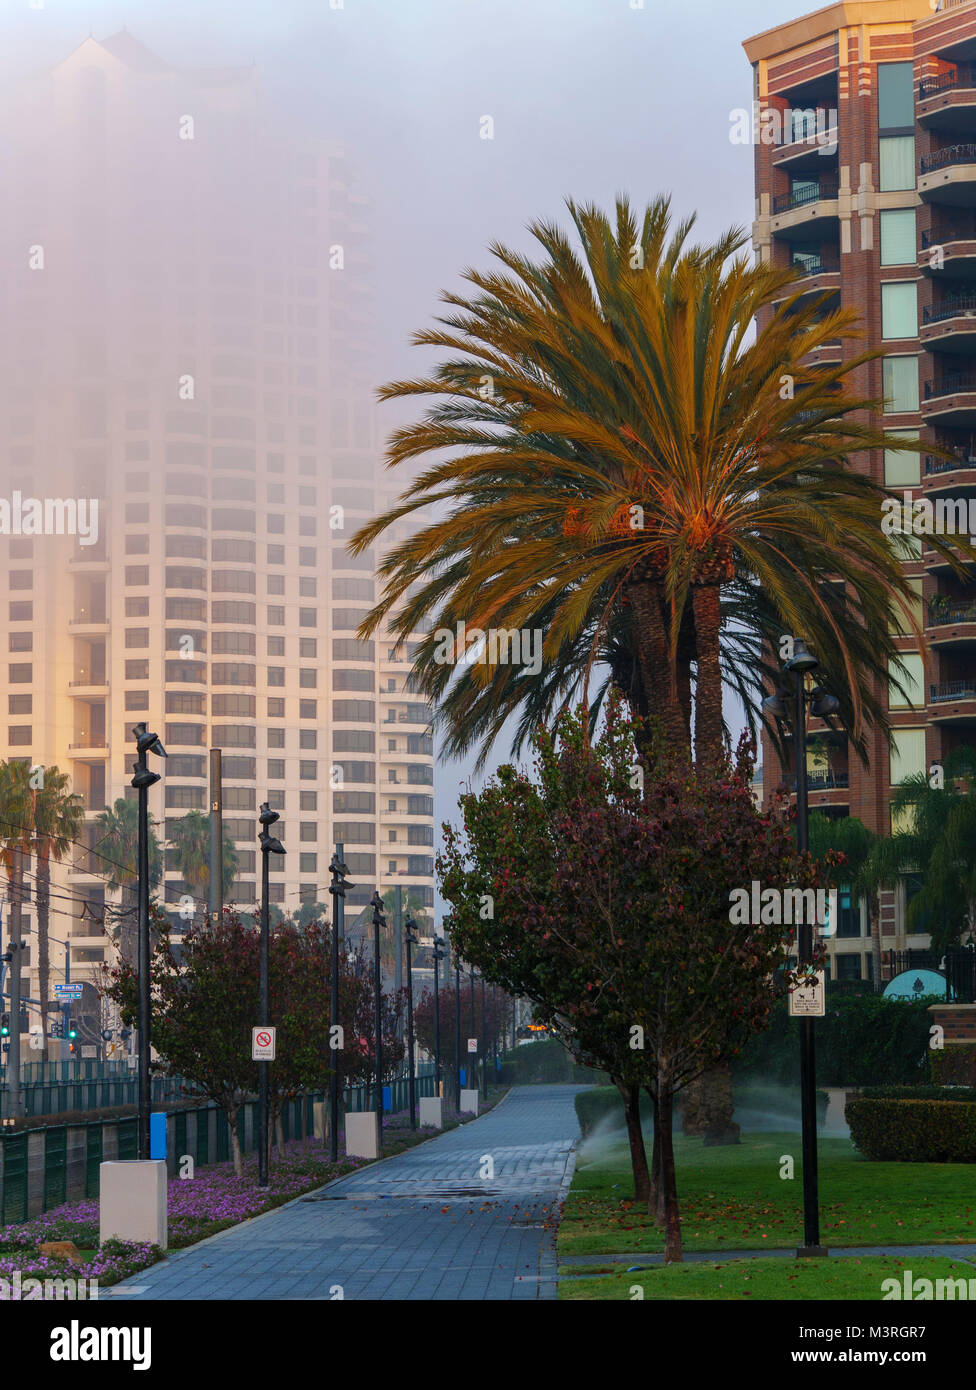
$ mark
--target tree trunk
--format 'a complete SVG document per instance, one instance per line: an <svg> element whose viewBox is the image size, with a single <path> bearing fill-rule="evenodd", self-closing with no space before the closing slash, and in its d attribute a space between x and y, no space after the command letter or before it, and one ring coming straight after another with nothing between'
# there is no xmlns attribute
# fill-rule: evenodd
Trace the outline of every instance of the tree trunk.
<svg viewBox="0 0 976 1390"><path fill-rule="evenodd" d="M230 1138L231 1152L235 1175L241 1177L243 1171L242 1156L240 1140L238 1129L238 1107L235 1102L228 1106L224 1106L224 1112L227 1120Z"/></svg>
<svg viewBox="0 0 976 1390"><path fill-rule="evenodd" d="M874 991L877 995L882 992L881 971L880 903L878 895L871 892L868 896L868 904L870 923L872 962L873 986Z"/></svg>
<svg viewBox="0 0 976 1390"><path fill-rule="evenodd" d="M285 1142L282 1116L279 1112L275 1120L275 1141L279 1156L283 1156Z"/></svg>
<svg viewBox="0 0 976 1390"><path fill-rule="evenodd" d="M647 1208L648 1214L654 1217L658 1227L663 1227L663 1186L661 1180L661 1149L660 1116L657 1094L651 1087L646 1087L646 1091L651 1100L653 1112L653 1135L650 1180L650 1189Z"/></svg>
<svg viewBox="0 0 976 1390"><path fill-rule="evenodd" d="M642 580L628 585L627 591L632 606L634 636L645 700L652 715L659 717L668 744L677 749L690 749L678 695L677 674L669 652L668 634L662 611L662 585L652 580Z"/></svg>
<svg viewBox="0 0 976 1390"><path fill-rule="evenodd" d="M697 677L695 693L695 759L697 763L716 763L721 759L724 749L724 729L722 717L722 683L719 651L720 615L720 586L717 582L692 585L692 595L697 647Z"/></svg>
<svg viewBox="0 0 976 1390"><path fill-rule="evenodd" d="M48 1057L48 1036L49 1016L47 1011L50 989L50 950L49 927L50 905L50 857L44 844L39 847L37 860L37 981L41 1013L42 1045L39 1060L46 1061Z"/></svg>
<svg viewBox="0 0 976 1390"><path fill-rule="evenodd" d="M665 1237L665 1263L683 1262L680 1215L677 1194L673 1147L673 1094L669 1078L661 1078L659 1069L658 1098L658 1115L661 1134L661 1184Z"/></svg>
<svg viewBox="0 0 976 1390"><path fill-rule="evenodd" d="M612 1078L623 1100L635 1191L635 1201L645 1204L649 1202L651 1189L647 1158L640 1118L640 1087Z"/></svg>

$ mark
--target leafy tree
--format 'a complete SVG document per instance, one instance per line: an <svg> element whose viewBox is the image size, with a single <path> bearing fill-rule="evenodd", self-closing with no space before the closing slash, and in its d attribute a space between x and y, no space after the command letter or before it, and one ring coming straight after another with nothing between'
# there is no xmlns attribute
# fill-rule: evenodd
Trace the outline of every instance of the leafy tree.
<svg viewBox="0 0 976 1390"><path fill-rule="evenodd" d="M493 984L486 989L484 1013L487 1021L483 1023L481 985L475 982L475 1032L482 1052L497 1041L499 1052L504 1051L506 1031L511 1015L511 1003L508 997ZM439 989L440 1029L440 1050L442 1067L446 1070L457 1067L456 1035L457 1001L454 983ZM435 1055L435 1016L433 991L425 988L414 1010L415 1035L418 1045L432 1060ZM466 1046L471 1030L469 981L466 975L461 980L460 1014L461 1026L462 1067L469 1064Z"/></svg>
<svg viewBox="0 0 976 1390"><path fill-rule="evenodd" d="M638 1086L645 1086L655 1106L654 1187L647 1185L643 1147L629 1127L636 1192L643 1187L665 1227L667 1260L682 1258L671 1134L674 1095L704 1070L737 1055L746 1037L765 1026L774 999L770 978L785 961L783 921L742 922L729 911L732 892L758 882L779 889L816 883L813 862L799 860L782 807L763 814L752 801L750 751L743 745L736 763L691 767L671 750L659 746L641 793L636 771L635 729L611 708L600 741L590 745L581 720L565 717L556 736L538 736L535 782L514 767L503 767L480 793L462 796L463 830L445 826L446 847L438 862L444 895L453 904L455 945L491 979L535 1002L537 1016L557 1029L580 1061L605 1068L629 1105Z"/></svg>
<svg viewBox="0 0 976 1390"><path fill-rule="evenodd" d="M848 454L884 447L884 435L866 422L879 405L848 389L875 352L853 354L836 366L810 368L807 355L831 339L854 337L856 316L796 290L791 268L751 262L743 230L732 228L711 245L691 245L693 217L673 227L668 198L659 198L640 213L621 197L613 215L568 201L577 244L551 222L531 225L543 255L537 261L494 243L495 269L464 272L474 293L442 295L448 311L414 341L447 353L430 376L386 384L383 399L422 398L424 416L392 435L388 464L428 464L393 509L361 528L351 546L362 552L416 510L429 508L435 519L390 549L380 568L387 586L359 632L366 639L388 620L402 640L428 622L413 668L420 688L436 700L450 756L479 746L482 758L509 716L520 716L517 745L565 703L587 695L594 666L602 661L637 715L655 715L676 747L689 743L693 686L698 757L716 758L722 747L722 676L740 693L751 720L773 672L767 648L784 632L802 635L837 678L840 719L864 758L866 725L889 726L882 689L889 661L897 674L896 614L920 636L899 557L879 525L886 489L841 462ZM462 665L439 631L463 622L470 629L539 633L545 646L541 669L491 650ZM972 552L966 540L931 538L941 553Z"/></svg>
<svg viewBox="0 0 976 1390"><path fill-rule="evenodd" d="M824 881L838 889L849 885L854 902L867 899L872 947L872 971L874 992L881 992L880 889L890 882L890 857L887 845L857 817L830 818L817 810L809 814L809 843L811 855L823 865Z"/></svg>
<svg viewBox="0 0 976 1390"><path fill-rule="evenodd" d="M38 993L42 1009L46 1008L50 992L50 865L52 859L61 862L80 833L84 818L83 800L68 790L70 778L55 765L43 768L42 781L31 793L31 819L33 830L33 844L37 865L37 939ZM43 1058L47 1054L47 1041L46 1015L42 1017Z"/></svg>
<svg viewBox="0 0 976 1390"><path fill-rule="evenodd" d="M115 923L114 934L123 960L135 965L137 953L138 920L138 803L134 800L118 797L112 810L104 809L95 822L99 833L94 846L99 855L109 889L121 890L121 903L114 913ZM157 887L162 876L163 858L156 832L156 821L150 814L148 847L150 891Z"/></svg>

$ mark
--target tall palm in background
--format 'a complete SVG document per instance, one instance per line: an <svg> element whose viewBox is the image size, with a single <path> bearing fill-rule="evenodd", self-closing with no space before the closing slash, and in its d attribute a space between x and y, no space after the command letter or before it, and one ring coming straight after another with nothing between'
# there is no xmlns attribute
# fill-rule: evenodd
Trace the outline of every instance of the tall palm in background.
<svg viewBox="0 0 976 1390"><path fill-rule="evenodd" d="M55 766L43 768L43 780L31 793L31 819L33 830L33 844L37 869L37 981L42 1010L47 1006L50 990L50 887L51 861L61 862L79 836L84 822L84 805L81 797L69 791L70 777ZM42 1060L47 1050L47 1029L44 1025L42 1032L43 1043Z"/></svg>
<svg viewBox="0 0 976 1390"><path fill-rule="evenodd" d="M826 883L837 889L849 888L853 901L859 903L863 897L867 902L872 954L872 983L875 993L881 992L880 891L892 883L891 855L885 838L875 834L857 817L830 818L817 810L809 814L809 846L812 856L824 864ZM833 922L833 930L837 931L838 923Z"/></svg>
<svg viewBox="0 0 976 1390"><path fill-rule="evenodd" d="M169 848L173 850L177 868L181 874L187 891L204 904L208 899L210 882L210 816L192 809L174 824L169 835ZM237 872L238 858L234 843L225 833L223 837L222 856L222 881L223 897L228 897Z"/></svg>
<svg viewBox="0 0 976 1390"><path fill-rule="evenodd" d="M4 926L9 937L12 905L23 903L25 860L29 859L34 845L31 820L31 791L28 765L17 762L0 762L0 861L8 881L4 917Z"/></svg>
<svg viewBox="0 0 976 1390"><path fill-rule="evenodd" d="M133 800L118 798L111 810L106 809L97 816L95 847L100 858L100 872L104 872L109 889L121 890L121 903L115 914L115 936L123 961L135 968L138 927L138 803ZM150 815L148 844L150 889L158 886L162 873L163 858L155 828L156 821Z"/></svg>
<svg viewBox="0 0 976 1390"><path fill-rule="evenodd" d="M636 711L656 714L673 743L689 746L693 688L697 755L712 758L722 748L722 678L742 695L753 720L770 668L765 647L784 632L804 636L835 681L842 723L863 757L867 725L889 726L875 683L900 668L893 630L920 631L897 554L879 525L885 488L843 466L847 454L885 447L885 436L863 422L879 404L847 391L849 375L876 353L861 353L833 367L809 368L803 358L831 339L854 336L854 317L797 294L792 269L748 263L744 233L734 228L710 247L689 245L690 219L672 231L668 199L661 198L638 217L621 198L613 221L595 208L568 203L580 250L551 223L530 228L545 254L539 263L494 244L498 272L465 272L476 294L442 296L452 312L414 340L450 353L430 377L387 384L382 398L435 397L418 422L394 433L387 453L390 466L427 461L396 507L359 530L350 547L360 552L418 508L434 508L434 520L390 550L380 566L385 591L359 631L366 638L387 618L401 637L426 625L413 668L422 688L437 701L448 756L478 747L482 760L506 718L519 711L523 737L566 701L588 698L593 667L602 660ZM454 629L462 619L469 628L541 632L545 646L542 672L488 657L462 665L432 628ZM770 321L748 340L761 310Z"/></svg>

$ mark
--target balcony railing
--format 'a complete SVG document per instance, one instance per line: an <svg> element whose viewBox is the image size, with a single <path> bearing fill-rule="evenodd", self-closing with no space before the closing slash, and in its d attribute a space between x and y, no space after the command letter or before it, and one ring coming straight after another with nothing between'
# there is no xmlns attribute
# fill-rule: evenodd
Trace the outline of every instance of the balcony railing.
<svg viewBox="0 0 976 1390"><path fill-rule="evenodd" d="M792 268L800 278L812 277L832 273L840 273L840 264L838 258L820 256L815 259L796 260L792 261Z"/></svg>
<svg viewBox="0 0 976 1390"><path fill-rule="evenodd" d="M105 737L86 737L79 735L75 737L80 741L69 743L69 751L82 748L106 749L108 745Z"/></svg>
<svg viewBox="0 0 976 1390"><path fill-rule="evenodd" d="M953 145L947 146L928 155L921 156L919 171L923 174L954 165L976 163L976 142L962 142Z"/></svg>
<svg viewBox="0 0 976 1390"><path fill-rule="evenodd" d="M965 468L976 468L976 454L960 449L955 451L955 457L947 460L940 457L924 455L924 471L927 476L939 475Z"/></svg>
<svg viewBox="0 0 976 1390"><path fill-rule="evenodd" d="M969 316L976 315L976 294L968 293L958 293L944 297L939 304L924 308L923 313L923 323L932 323L941 322L959 316Z"/></svg>
<svg viewBox="0 0 976 1390"><path fill-rule="evenodd" d="M843 789L849 787L849 771L839 771L828 770L814 772L808 771L806 781L808 790ZM795 774L786 774L782 780L784 785L789 789L795 789L796 781Z"/></svg>
<svg viewBox="0 0 976 1390"><path fill-rule="evenodd" d="M930 703L934 704L964 699L976 699L976 684L972 681L965 680L941 683L930 686Z"/></svg>
<svg viewBox="0 0 976 1390"><path fill-rule="evenodd" d="M921 244L923 250L957 241L971 241L976 240L976 223L965 226L945 227L921 231Z"/></svg>
<svg viewBox="0 0 976 1390"><path fill-rule="evenodd" d="M927 399L964 392L976 391L976 374L970 373L949 373L939 379L925 383L924 395Z"/></svg>
<svg viewBox="0 0 976 1390"><path fill-rule="evenodd" d="M951 601L945 596L937 596L930 600L929 609L929 626L937 626L976 622L976 601Z"/></svg>
<svg viewBox="0 0 976 1390"><path fill-rule="evenodd" d="M945 72L932 77L922 79L919 83L919 100L923 100L946 90L971 88L975 86L972 68L970 64L959 64L956 70ZM945 4L941 8L947 8Z"/></svg>
<svg viewBox="0 0 976 1390"><path fill-rule="evenodd" d="M773 212L778 213L805 206L818 201L837 198L839 182L836 177L821 176L819 179L806 182L784 194L773 197Z"/></svg>

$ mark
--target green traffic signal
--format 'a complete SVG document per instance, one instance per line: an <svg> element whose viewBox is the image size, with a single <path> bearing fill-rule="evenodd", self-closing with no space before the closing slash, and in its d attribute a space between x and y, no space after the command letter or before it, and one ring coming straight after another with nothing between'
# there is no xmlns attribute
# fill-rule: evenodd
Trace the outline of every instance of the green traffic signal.
<svg viewBox="0 0 976 1390"><path fill-rule="evenodd" d="M72 1040L77 1037L77 1029L72 1025L70 1025L68 1031L67 1037Z"/></svg>
<svg viewBox="0 0 976 1390"><path fill-rule="evenodd" d="M0 1036L4 1037L8 1037L10 1033L9 1020L9 1014L3 1014L0 1020Z"/></svg>

